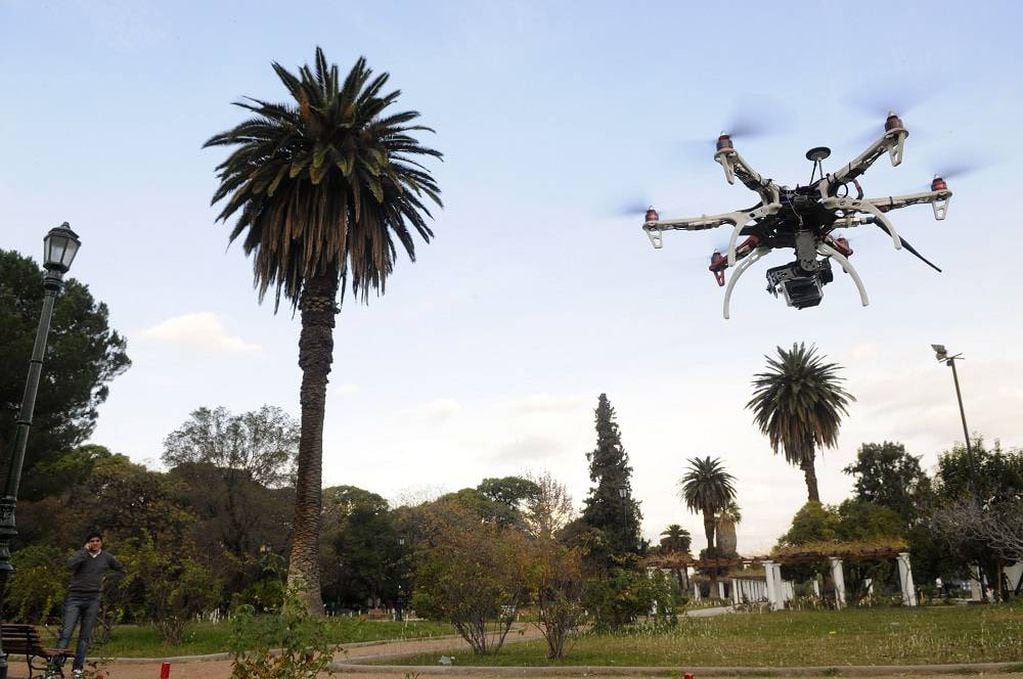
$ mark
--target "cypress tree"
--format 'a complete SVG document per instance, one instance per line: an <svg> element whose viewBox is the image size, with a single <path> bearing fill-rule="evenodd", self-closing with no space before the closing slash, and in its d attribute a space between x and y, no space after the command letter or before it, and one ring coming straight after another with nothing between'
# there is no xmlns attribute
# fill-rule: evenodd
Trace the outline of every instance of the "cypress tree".
<svg viewBox="0 0 1023 679"><path fill-rule="evenodd" d="M622 443L615 412L606 395L602 393L599 397L595 415L597 437L596 448L586 455L590 465L590 478L592 483L582 516L583 524L600 531L604 536L609 557L615 558L637 553L641 550L640 527L641 515L638 502L632 498L630 479L632 469Z"/></svg>

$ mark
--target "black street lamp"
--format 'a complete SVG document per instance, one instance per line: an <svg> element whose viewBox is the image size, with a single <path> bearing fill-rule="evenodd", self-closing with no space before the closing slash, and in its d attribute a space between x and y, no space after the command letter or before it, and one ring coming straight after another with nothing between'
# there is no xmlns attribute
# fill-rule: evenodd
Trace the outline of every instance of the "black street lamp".
<svg viewBox="0 0 1023 679"><path fill-rule="evenodd" d="M17 533L15 518L15 510L28 437L31 426L43 361L55 300L63 287L63 276L69 269L82 243L66 222L51 230L44 239L44 301L30 361L27 379L17 421L16 430L3 496L0 500L0 600L4 599L8 579L13 568L10 562L10 546ZM8 673L7 656L0 646L0 679L6 679Z"/></svg>

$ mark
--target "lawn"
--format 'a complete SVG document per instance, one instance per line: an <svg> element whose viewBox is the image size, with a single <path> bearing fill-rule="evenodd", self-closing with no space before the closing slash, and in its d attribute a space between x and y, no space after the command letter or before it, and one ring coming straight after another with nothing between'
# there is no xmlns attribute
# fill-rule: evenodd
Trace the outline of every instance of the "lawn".
<svg viewBox="0 0 1023 679"><path fill-rule="evenodd" d="M228 649L232 626L228 621L217 624L201 623L190 625L186 630L183 642L175 646L163 644L154 628L146 626L119 626L114 629L109 640L95 651L107 657L169 657L181 655L196 655L223 652ZM370 641L408 639L455 634L449 624L426 621L397 622L391 621L374 621L356 618L339 618L329 620L336 631L334 638L340 644Z"/></svg>
<svg viewBox="0 0 1023 679"><path fill-rule="evenodd" d="M1023 607L1002 605L922 608L899 608L733 614L704 619L684 618L676 628L662 632L639 628L613 635L581 634L570 647L567 658L558 662L546 661L543 641L507 644L498 656L479 657L466 653L455 654L455 665L543 666L548 665L639 666L683 667L688 666L747 666L754 667L910 664L1023 661ZM391 664L433 665L438 661L435 653L387 661Z"/></svg>

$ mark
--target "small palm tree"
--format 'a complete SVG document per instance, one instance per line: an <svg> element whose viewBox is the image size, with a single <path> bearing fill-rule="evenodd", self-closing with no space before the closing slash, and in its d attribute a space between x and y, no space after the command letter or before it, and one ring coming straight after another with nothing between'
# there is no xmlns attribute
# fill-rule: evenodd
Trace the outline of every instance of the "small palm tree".
<svg viewBox="0 0 1023 679"><path fill-rule="evenodd" d="M815 346L808 349L800 342L787 351L778 346L778 358L766 356L768 371L754 375L754 394L745 407L753 411L755 423L763 434L767 435L774 453L782 449L787 461L803 470L810 502L821 502L814 465L817 448L834 447L837 443L837 437L842 415L847 414L846 405L856 399L842 388L843 379L836 374L840 368L837 364L824 362L823 358L817 355Z"/></svg>
<svg viewBox="0 0 1023 679"><path fill-rule="evenodd" d="M253 258L254 277L260 300L274 287L277 311L283 295L302 316L298 363L303 372L300 395L301 431L296 477L296 495L288 580L291 590L304 590L309 611L321 613L318 562L322 497L322 437L326 390L333 354L333 331L347 283L367 303L370 289L382 294L397 257L396 241L414 262L414 233L428 243L433 234L425 219L431 216L427 204L440 204L438 185L417 158L442 154L421 145L411 134L430 128L409 124L420 115L413 111L392 113L389 109L398 99L400 92L382 93L389 75L374 76L361 57L343 80L317 47L314 70L304 65L295 75L276 63L272 66L293 101L279 104L250 99L236 104L252 116L234 128L211 137L204 145L233 147L231 154L217 167L220 184L211 202L226 201L217 219L224 222L237 215L229 240L242 239L244 252Z"/></svg>
<svg viewBox="0 0 1023 679"><path fill-rule="evenodd" d="M737 546L736 525L742 521L741 510L734 500L718 512L715 518L716 542L719 551L723 554L731 555L736 553Z"/></svg>
<svg viewBox="0 0 1023 679"><path fill-rule="evenodd" d="M736 498L736 492L732 483L735 479L732 475L726 472L720 458L690 458L689 466L679 482L681 498L688 509L695 513L702 513L707 545L708 556L714 551L715 519L716 513L724 508Z"/></svg>
<svg viewBox="0 0 1023 679"><path fill-rule="evenodd" d="M663 551L670 552L689 553L692 539L689 532L678 524L672 524L659 534L661 535L660 545Z"/></svg>

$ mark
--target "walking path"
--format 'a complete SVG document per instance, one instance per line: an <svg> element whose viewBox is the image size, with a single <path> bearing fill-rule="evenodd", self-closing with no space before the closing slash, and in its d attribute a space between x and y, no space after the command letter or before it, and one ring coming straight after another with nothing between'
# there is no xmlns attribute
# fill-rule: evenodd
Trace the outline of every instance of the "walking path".
<svg viewBox="0 0 1023 679"><path fill-rule="evenodd" d="M416 654L436 652L439 658L446 653L468 650L466 642L457 636L426 639L346 644L344 653L336 657L334 667L340 679L413 679L420 677L443 675L465 679L505 679L513 677L586 677L612 676L621 679L636 679L653 676L678 676L681 671L692 672L695 678L732 676L819 677L847 676L868 677L885 676L924 679L960 679L965 674L980 674L987 678L1021 679L1019 664L997 663L961 665L844 667L840 668L748 668L582 667L477 667L436 665L426 666L368 665L362 663ZM172 679L231 679L231 662L224 653L212 655L162 659L117 659L104 666L108 679L159 679L162 663L170 661ZM516 643L540 638L540 632L530 624L509 633L505 643ZM28 679L24 660L11 656L9 679ZM730 613L730 607L691 610L692 617L706 617Z"/></svg>

